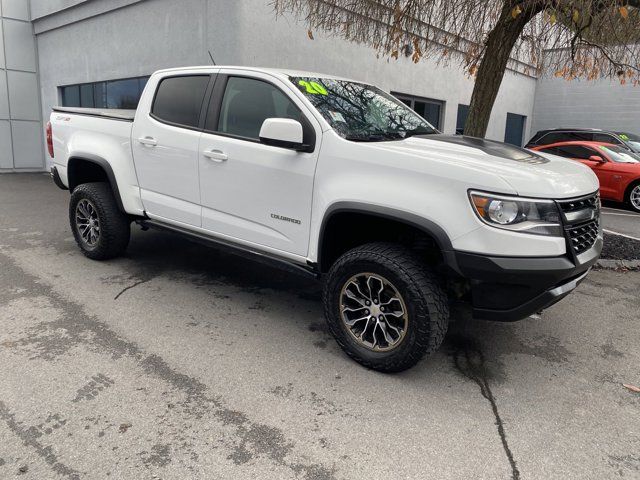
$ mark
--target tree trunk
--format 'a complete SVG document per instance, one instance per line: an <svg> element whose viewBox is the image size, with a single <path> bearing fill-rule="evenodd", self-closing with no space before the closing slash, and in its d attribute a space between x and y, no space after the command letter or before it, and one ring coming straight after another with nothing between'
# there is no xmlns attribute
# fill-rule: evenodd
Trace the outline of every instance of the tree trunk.
<svg viewBox="0 0 640 480"><path fill-rule="evenodd" d="M516 2L506 1L499 20L487 38L485 51L478 70L470 105L469 113L464 130L465 135L477 137L485 137L493 107L512 51L526 24L541 11L538 7L530 8L523 11L514 19L511 12Z"/></svg>

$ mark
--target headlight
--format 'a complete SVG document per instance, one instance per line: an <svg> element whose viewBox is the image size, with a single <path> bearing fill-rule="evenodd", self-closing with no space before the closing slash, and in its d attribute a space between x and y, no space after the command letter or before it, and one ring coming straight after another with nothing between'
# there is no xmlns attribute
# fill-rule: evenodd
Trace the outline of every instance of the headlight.
<svg viewBox="0 0 640 480"><path fill-rule="evenodd" d="M471 191L470 196L472 205L476 213L483 222L494 227L524 233L563 237L563 233L558 208L555 202L551 200L529 199L518 197L505 196Z"/></svg>

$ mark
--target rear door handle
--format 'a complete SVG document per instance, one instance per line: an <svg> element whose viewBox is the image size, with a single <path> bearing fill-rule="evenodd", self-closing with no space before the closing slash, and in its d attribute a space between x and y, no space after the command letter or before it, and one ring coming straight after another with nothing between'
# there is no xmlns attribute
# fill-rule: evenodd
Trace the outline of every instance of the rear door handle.
<svg viewBox="0 0 640 480"><path fill-rule="evenodd" d="M143 145L147 146L151 146L153 147L157 146L157 141L154 137L147 136L145 137L138 138L138 142Z"/></svg>
<svg viewBox="0 0 640 480"><path fill-rule="evenodd" d="M228 160L228 155L223 152L219 150L209 150L202 152L205 157L210 159L216 162L224 162Z"/></svg>

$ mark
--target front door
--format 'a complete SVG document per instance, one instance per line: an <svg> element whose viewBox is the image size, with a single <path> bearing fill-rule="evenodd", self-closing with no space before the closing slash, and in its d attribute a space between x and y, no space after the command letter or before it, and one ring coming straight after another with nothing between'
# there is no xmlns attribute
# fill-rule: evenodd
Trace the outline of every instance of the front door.
<svg viewBox="0 0 640 480"><path fill-rule="evenodd" d="M295 255L306 256L309 240L314 174L318 157L319 143L311 154L260 143L259 134L263 121L268 118L291 118L302 122L305 133L305 143L320 136L320 129L315 119L303 113L306 106L292 94L291 89L285 82L266 74L235 74L231 71L221 71L216 83L199 149L200 185L202 212L202 227L217 235L236 239Z"/></svg>
<svg viewBox="0 0 640 480"><path fill-rule="evenodd" d="M140 188L141 197L145 210L150 217L199 227L201 222L200 191L198 169L198 149L201 132L199 123L203 102L210 80L210 75L184 75L164 78L160 80L152 103L138 106L140 110L150 113L136 115L132 135L132 147L135 166Z"/></svg>

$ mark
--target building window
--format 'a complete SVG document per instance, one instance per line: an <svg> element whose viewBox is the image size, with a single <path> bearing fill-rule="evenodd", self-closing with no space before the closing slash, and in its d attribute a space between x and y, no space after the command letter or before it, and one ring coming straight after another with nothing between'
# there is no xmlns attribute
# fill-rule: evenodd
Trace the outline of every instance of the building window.
<svg viewBox="0 0 640 480"><path fill-rule="evenodd" d="M445 102L436 100L398 93L392 92L392 94L402 102L415 111L437 129L442 131L443 118Z"/></svg>
<svg viewBox="0 0 640 480"><path fill-rule="evenodd" d="M86 83L59 87L62 106L67 107L99 108L118 109L136 109L142 93L149 77L141 77L98 82Z"/></svg>
<svg viewBox="0 0 640 480"><path fill-rule="evenodd" d="M521 147L523 142L525 126L527 117L522 115L512 113L508 113L507 117L505 133L505 142L516 146Z"/></svg>
<svg viewBox="0 0 640 480"><path fill-rule="evenodd" d="M464 135L464 132L469 112L469 105L459 104L458 107L456 126L456 135Z"/></svg>

